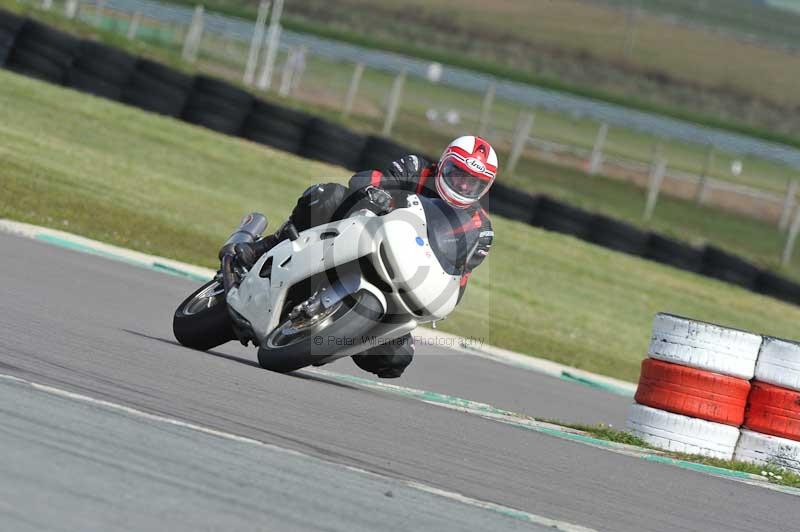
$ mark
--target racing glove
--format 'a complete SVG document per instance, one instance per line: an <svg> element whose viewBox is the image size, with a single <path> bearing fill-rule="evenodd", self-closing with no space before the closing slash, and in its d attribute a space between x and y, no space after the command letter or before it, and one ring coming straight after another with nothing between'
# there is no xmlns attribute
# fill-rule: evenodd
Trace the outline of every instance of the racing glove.
<svg viewBox="0 0 800 532"><path fill-rule="evenodd" d="M397 178L418 177L424 167L422 162L418 156L414 155L407 155L391 163L389 167L383 172L386 175Z"/></svg>
<svg viewBox="0 0 800 532"><path fill-rule="evenodd" d="M471 272L481 264L490 251L494 235L493 230L482 230L474 248L467 259L465 266L466 272Z"/></svg>
<svg viewBox="0 0 800 532"><path fill-rule="evenodd" d="M368 186L363 189L364 198L376 209L376 214L384 214L390 212L392 209L392 204L393 200L390 193L380 188L373 186Z"/></svg>

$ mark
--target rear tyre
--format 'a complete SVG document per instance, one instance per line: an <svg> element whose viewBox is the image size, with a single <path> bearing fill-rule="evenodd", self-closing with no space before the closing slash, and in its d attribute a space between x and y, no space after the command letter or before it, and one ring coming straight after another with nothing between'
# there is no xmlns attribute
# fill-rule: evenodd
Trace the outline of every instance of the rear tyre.
<svg viewBox="0 0 800 532"><path fill-rule="evenodd" d="M173 331L177 340L184 346L203 351L211 349L236 338L225 301L224 290L220 282L213 280L202 286L181 303L175 312L173 323Z"/></svg>
<svg viewBox="0 0 800 532"><path fill-rule="evenodd" d="M364 336L383 315L382 305L374 295L364 290L352 295L351 301L341 303L332 307L331 313L316 322L307 326L300 326L295 322L288 320L269 334L258 351L258 360L262 368L281 373L287 373L320 362L344 349L364 343Z"/></svg>

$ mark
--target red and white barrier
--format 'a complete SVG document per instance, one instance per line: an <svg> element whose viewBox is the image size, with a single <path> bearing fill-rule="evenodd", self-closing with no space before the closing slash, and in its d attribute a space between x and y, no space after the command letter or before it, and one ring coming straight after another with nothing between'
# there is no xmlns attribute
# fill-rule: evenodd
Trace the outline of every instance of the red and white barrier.
<svg viewBox="0 0 800 532"><path fill-rule="evenodd" d="M656 447L674 451L765 464L773 464L800 473L800 343L768 337L666 314L659 314L655 317L648 357L643 362L639 384L627 423L628 430Z"/></svg>
<svg viewBox="0 0 800 532"><path fill-rule="evenodd" d="M648 358L643 361L639 386L627 422L628 430L653 446L669 450L726 459L732 459L739 434L739 428L745 417L746 404L762 338L754 334L667 314L657 314L654 320Z"/></svg>

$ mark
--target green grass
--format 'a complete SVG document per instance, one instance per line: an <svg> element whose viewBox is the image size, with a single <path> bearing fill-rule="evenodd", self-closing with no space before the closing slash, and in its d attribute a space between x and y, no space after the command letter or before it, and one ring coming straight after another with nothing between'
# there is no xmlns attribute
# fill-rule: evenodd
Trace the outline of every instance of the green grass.
<svg viewBox="0 0 800 532"><path fill-rule="evenodd" d="M607 425L602 423L594 425L581 424L577 423L567 423L551 419L537 419L537 421L554 424L584 432L598 439L602 440L645 448L653 448L640 438L624 430L615 429L612 425Z"/></svg>
<svg viewBox="0 0 800 532"><path fill-rule="evenodd" d="M665 456L672 458L696 463L760 476L771 483L798 488L800 488L800 476L796 473L785 470L777 466L769 464L765 465L758 465L746 462L713 458L697 455L689 455L681 453L665 452Z"/></svg>
<svg viewBox="0 0 800 532"><path fill-rule="evenodd" d="M115 104L2 71L0 73L0 216L62 229L139 250L213 267L218 247L243 213L257 209L269 215L273 228L288 214L297 195L309 184L325 180L344 180L348 172ZM479 337L491 343L623 379L634 380L647 346L652 315L667 311L782 337L792 337L800 316L800 309L729 285L589 245L580 241L496 217L494 222L497 239L491 256L475 274L460 308L441 326L446 331Z"/></svg>

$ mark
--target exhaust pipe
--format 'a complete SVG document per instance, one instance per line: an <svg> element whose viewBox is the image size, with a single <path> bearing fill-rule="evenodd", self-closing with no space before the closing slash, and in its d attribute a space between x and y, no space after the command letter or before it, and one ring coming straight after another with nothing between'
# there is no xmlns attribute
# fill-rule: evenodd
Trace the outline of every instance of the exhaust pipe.
<svg viewBox="0 0 800 532"><path fill-rule="evenodd" d="M230 236L220 250L219 255L220 261L226 255L233 255L233 250L235 245L243 243L252 243L264 232L268 224L268 220L263 214L257 213L252 213L245 216L235 231Z"/></svg>

